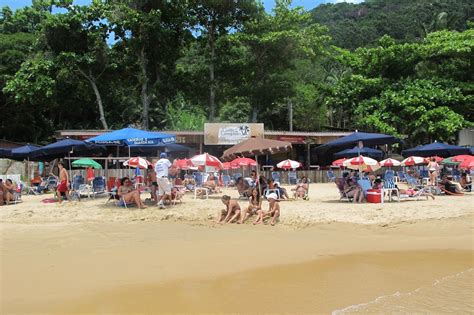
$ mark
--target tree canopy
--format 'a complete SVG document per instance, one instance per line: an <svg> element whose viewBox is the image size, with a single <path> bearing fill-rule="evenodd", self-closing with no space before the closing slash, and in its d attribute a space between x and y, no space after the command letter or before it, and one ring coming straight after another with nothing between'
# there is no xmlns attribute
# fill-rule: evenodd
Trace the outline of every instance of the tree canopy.
<svg viewBox="0 0 474 315"><path fill-rule="evenodd" d="M56 129L114 129L130 125L153 130L202 130L205 121L238 122L264 122L269 129L289 130L288 105L293 107L293 130L310 131L359 129L409 136L408 141L413 144L436 140L454 141L460 129L473 125L473 52L474 41L472 1L400 1L372 0L357 4L342 3L322 5L311 11L291 7L289 0L278 0L272 13L265 12L259 1L226 1L204 0L182 1L126 0L94 0L90 6L77 6L70 0L34 0L31 6L13 11L6 7L2 8L0 19L0 88L1 136L10 140L29 142L48 142ZM60 13L52 13L54 7L61 8Z"/></svg>

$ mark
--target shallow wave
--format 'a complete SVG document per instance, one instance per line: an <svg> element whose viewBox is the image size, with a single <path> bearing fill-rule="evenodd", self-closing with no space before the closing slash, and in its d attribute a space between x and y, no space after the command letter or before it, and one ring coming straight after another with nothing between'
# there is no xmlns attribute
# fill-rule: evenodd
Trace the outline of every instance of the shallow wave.
<svg viewBox="0 0 474 315"><path fill-rule="evenodd" d="M369 302L349 306L332 312L333 315L342 314L373 313L453 313L460 314L467 313L472 314L474 311L474 267L461 272L435 280L431 285L421 287L409 292L397 292L393 294L381 296Z"/></svg>

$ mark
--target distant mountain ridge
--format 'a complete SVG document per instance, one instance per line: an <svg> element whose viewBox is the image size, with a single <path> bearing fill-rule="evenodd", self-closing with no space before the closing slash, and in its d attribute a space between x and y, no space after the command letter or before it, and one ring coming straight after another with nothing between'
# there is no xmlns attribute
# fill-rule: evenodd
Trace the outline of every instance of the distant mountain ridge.
<svg viewBox="0 0 474 315"><path fill-rule="evenodd" d="M333 39L333 43L337 46L350 49L374 44L376 40L386 34L401 42L411 42L423 39L427 33L443 29L463 31L467 28L468 21L474 22L474 0L368 0L359 4L346 3L328 4L323 4L311 10L314 21L329 28L329 33Z"/></svg>

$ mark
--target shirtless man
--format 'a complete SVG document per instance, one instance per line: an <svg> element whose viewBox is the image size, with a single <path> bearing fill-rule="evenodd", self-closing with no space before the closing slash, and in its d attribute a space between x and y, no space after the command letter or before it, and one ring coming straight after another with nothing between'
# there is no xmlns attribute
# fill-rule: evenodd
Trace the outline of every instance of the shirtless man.
<svg viewBox="0 0 474 315"><path fill-rule="evenodd" d="M280 214L280 207L278 201L277 203L278 196L274 193L270 193L267 197L269 204L269 210L266 212L262 210L257 211L257 218L255 222L252 224L260 224L264 223L264 219L267 217L271 217L270 225L274 226L276 222L276 219L279 218Z"/></svg>
<svg viewBox="0 0 474 315"><path fill-rule="evenodd" d="M59 183L57 187L57 196L60 204L63 200L63 196L65 196L68 201L69 199L68 189L69 181L69 176L67 171L64 167L64 166L63 162L59 162L58 166L59 170Z"/></svg>
<svg viewBox="0 0 474 315"><path fill-rule="evenodd" d="M231 197L227 195L223 195L221 199L222 203L226 205L226 209L219 211L216 223L224 224L227 223L231 223L240 216L241 212L240 206L236 200L231 200Z"/></svg>
<svg viewBox="0 0 474 315"><path fill-rule="evenodd" d="M4 203L8 204L9 202L13 200L13 196L8 190L2 180L1 178L0 181L0 206L4 204Z"/></svg>
<svg viewBox="0 0 474 315"><path fill-rule="evenodd" d="M157 182L157 178L156 173L152 164L148 166L147 176L147 180L150 190L151 196L153 203L153 205L156 205L158 203L157 190L158 186Z"/></svg>

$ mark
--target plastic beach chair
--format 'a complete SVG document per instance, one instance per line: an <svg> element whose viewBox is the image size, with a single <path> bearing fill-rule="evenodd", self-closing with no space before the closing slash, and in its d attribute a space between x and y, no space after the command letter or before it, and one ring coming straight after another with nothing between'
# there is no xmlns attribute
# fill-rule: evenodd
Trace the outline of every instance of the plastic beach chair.
<svg viewBox="0 0 474 315"><path fill-rule="evenodd" d="M328 170L327 172L327 176L328 182L335 182L336 180L336 176L335 176L333 171L332 170Z"/></svg>

